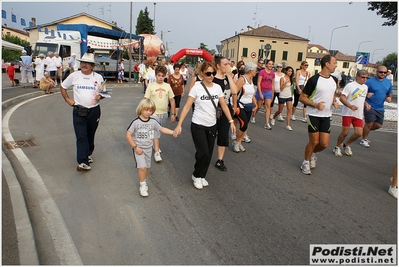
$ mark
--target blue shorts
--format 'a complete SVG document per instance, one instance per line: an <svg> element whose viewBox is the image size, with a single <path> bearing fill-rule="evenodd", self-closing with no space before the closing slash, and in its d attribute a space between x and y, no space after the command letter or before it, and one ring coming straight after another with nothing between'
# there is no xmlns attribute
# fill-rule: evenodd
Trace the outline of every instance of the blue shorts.
<svg viewBox="0 0 399 267"><path fill-rule="evenodd" d="M272 95L273 97L272 91L266 91L268 92L262 91L262 96L263 94L264 99L272 99ZM257 89L255 96L257 101L258 100L263 100L260 97L259 92Z"/></svg>
<svg viewBox="0 0 399 267"><path fill-rule="evenodd" d="M377 110L371 109L368 111L365 106L364 109L364 115L365 123L377 122L378 124L383 125L384 115L384 110Z"/></svg>

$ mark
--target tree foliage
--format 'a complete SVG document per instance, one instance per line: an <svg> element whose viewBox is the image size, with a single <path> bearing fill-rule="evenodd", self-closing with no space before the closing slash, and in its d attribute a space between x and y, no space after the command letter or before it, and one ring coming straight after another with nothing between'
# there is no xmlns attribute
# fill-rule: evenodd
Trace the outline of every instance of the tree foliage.
<svg viewBox="0 0 399 267"><path fill-rule="evenodd" d="M25 47L29 47L30 45L30 43L25 40L24 40L17 36L11 35L4 35L3 34L2 39L11 43L19 45ZM6 49L2 49L2 58L4 61L5 62L18 59L21 55L21 51L17 51Z"/></svg>
<svg viewBox="0 0 399 267"><path fill-rule="evenodd" d="M392 70L393 68L390 67L390 66L393 62L396 66L397 62L397 54L398 53L394 52L389 54L381 61L383 62L380 62L381 64L387 67L387 68Z"/></svg>
<svg viewBox="0 0 399 267"><path fill-rule="evenodd" d="M145 10L140 10L140 12L137 19L136 28L136 35L143 34L155 34L154 30L153 21L154 20L150 19L148 9L149 8L145 7Z"/></svg>
<svg viewBox="0 0 399 267"><path fill-rule="evenodd" d="M396 1L394 2L368 2L368 10L374 11L383 18L384 18L388 19L381 25L384 26L392 26L396 25L397 19L397 3Z"/></svg>

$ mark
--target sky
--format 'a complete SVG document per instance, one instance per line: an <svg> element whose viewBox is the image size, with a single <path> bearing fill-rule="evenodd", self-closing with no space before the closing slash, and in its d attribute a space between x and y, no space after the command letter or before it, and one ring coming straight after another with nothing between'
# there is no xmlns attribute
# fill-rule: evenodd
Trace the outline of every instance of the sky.
<svg viewBox="0 0 399 267"><path fill-rule="evenodd" d="M155 19L155 31L159 38L163 31L164 43L168 42L169 51L173 54L183 48L198 48L200 43L204 43L208 49L214 49L223 40L233 36L242 29L246 31L248 26L254 27L267 25L298 36L308 39L310 44L318 44L328 49L338 50L344 54L354 56L360 46L360 52L370 52L370 60L375 62L382 60L385 56L398 50L398 26L382 26L384 19L377 15L375 11L368 10L367 2L352 1L322 2L309 1L305 2L292 1L288 2L283 1L275 2L266 1L258 2L241 1L231 2L205 2L175 1L145 2L141 1L132 3L132 34L135 30L138 13L148 7L150 19ZM35 16L37 24L46 24L62 18L75 15L84 12L109 22L114 21L126 32L130 32L130 2L113 1L103 2L70 2L2 1L2 10L7 11L7 18L2 20L2 25L6 24L11 28L24 29L19 20L24 17L27 25L31 18ZM11 22L11 14L17 15L17 23ZM349 27L338 28L345 25Z"/></svg>

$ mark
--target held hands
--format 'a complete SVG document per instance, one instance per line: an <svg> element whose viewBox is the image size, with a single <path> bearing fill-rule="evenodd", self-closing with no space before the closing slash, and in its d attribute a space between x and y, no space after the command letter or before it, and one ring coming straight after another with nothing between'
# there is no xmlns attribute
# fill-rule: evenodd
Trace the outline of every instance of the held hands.
<svg viewBox="0 0 399 267"><path fill-rule="evenodd" d="M175 137L175 138L179 135L181 134L182 128L182 127L178 125L178 127L177 125L173 132L173 137Z"/></svg>

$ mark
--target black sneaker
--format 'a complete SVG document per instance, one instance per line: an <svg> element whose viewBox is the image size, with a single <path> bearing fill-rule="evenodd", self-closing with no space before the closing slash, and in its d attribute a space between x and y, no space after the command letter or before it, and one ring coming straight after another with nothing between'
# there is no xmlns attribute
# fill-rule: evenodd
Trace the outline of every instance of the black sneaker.
<svg viewBox="0 0 399 267"><path fill-rule="evenodd" d="M221 171L227 171L227 169L225 165L224 166L224 161L222 160L217 160L216 165L215 163L215 167L219 169Z"/></svg>

